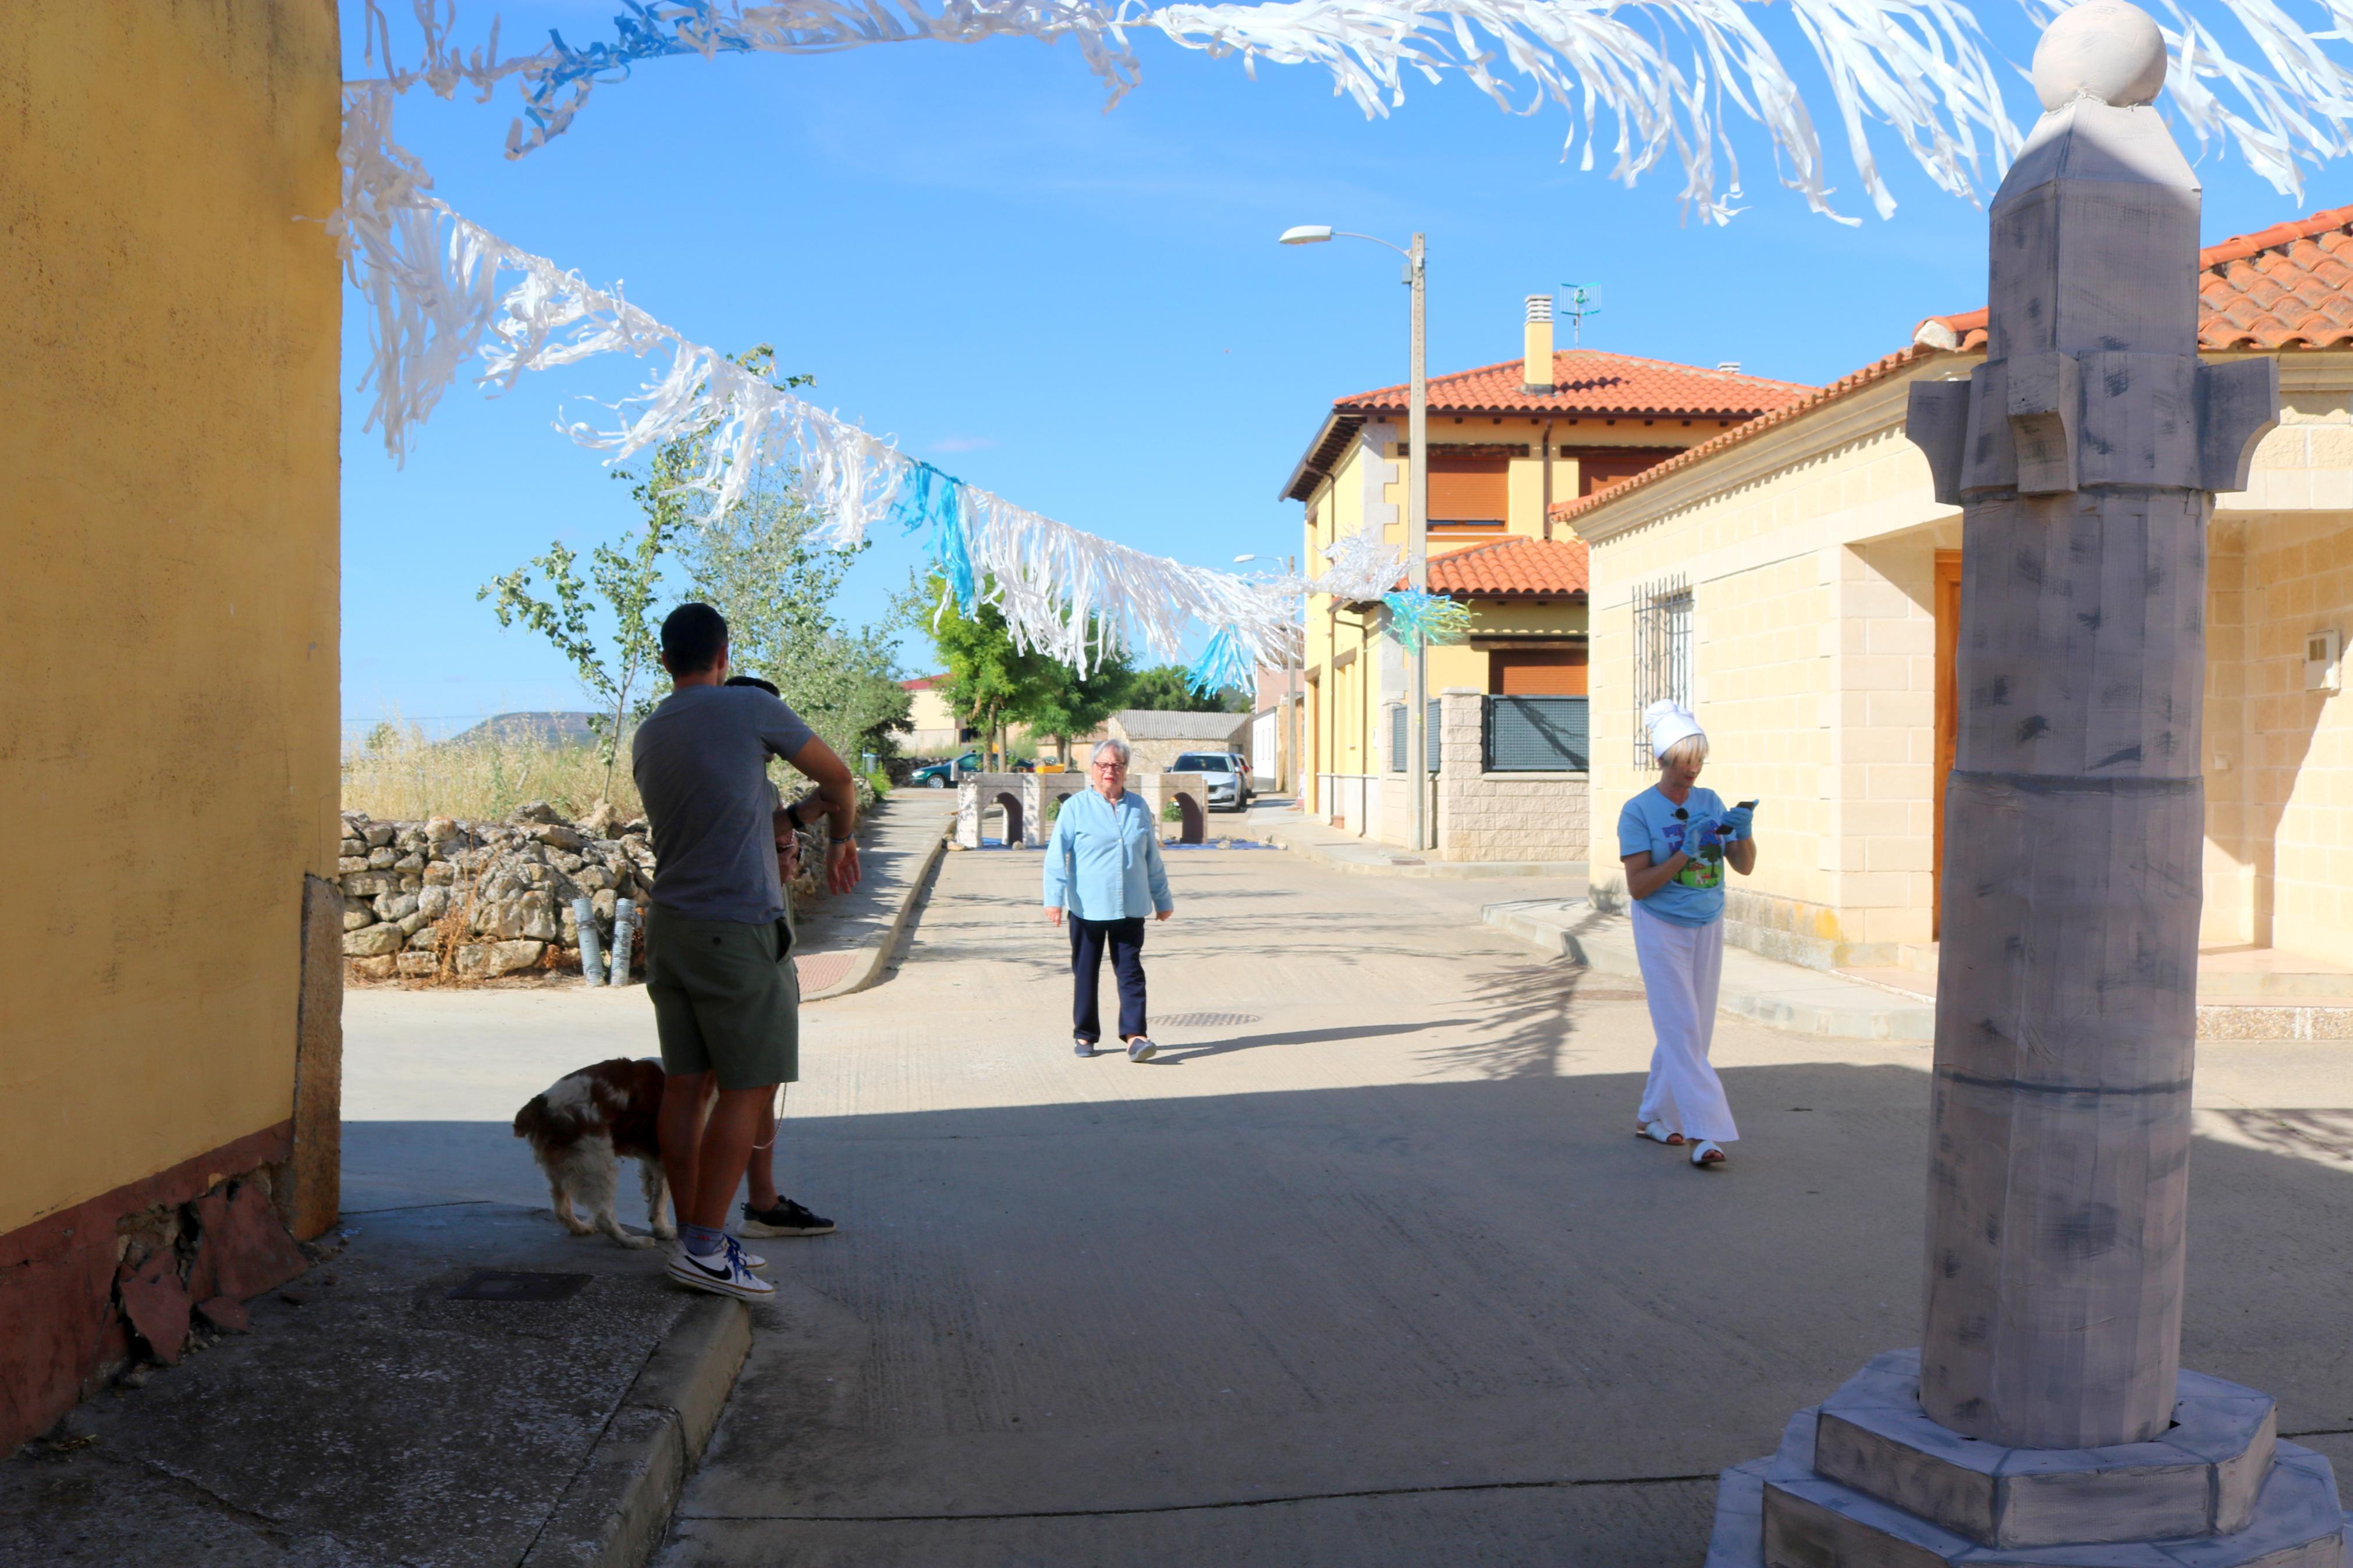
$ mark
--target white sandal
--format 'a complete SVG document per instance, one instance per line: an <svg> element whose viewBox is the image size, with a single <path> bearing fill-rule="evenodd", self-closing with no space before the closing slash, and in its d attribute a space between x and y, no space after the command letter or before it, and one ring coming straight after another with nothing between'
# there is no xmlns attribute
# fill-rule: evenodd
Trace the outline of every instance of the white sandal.
<svg viewBox="0 0 2353 1568"><path fill-rule="evenodd" d="M1638 1128L1636 1135L1648 1138L1659 1143L1672 1146L1683 1142L1682 1135L1669 1129L1662 1120L1655 1120L1646 1125Z"/></svg>
<svg viewBox="0 0 2353 1568"><path fill-rule="evenodd" d="M1692 1147L1691 1163L1694 1167L1704 1169L1724 1164L1727 1158L1725 1152L1714 1141L1702 1139Z"/></svg>

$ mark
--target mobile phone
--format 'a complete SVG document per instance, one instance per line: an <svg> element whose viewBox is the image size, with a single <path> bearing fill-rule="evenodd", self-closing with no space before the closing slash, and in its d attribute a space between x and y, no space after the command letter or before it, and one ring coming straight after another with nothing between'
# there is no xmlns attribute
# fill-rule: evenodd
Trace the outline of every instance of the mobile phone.
<svg viewBox="0 0 2353 1568"><path fill-rule="evenodd" d="M1752 799L1737 803L1736 809L1754 811L1759 804L1759 800Z"/></svg>

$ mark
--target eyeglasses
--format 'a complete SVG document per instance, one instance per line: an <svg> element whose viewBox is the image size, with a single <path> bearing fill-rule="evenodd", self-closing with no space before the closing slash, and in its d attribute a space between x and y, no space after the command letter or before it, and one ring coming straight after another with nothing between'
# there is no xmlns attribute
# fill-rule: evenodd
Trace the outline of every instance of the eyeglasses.
<svg viewBox="0 0 2353 1568"><path fill-rule="evenodd" d="M1096 761L1092 766L1098 771L1125 772L1126 764L1116 760Z"/></svg>

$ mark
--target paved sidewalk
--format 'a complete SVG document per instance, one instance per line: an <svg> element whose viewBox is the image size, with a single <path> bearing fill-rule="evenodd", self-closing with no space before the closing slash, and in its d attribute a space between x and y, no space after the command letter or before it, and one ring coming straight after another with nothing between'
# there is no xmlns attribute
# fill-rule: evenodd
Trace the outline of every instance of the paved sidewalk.
<svg viewBox="0 0 2353 1568"><path fill-rule="evenodd" d="M488 1563L525 1568L640 1563L667 1520L683 1472L706 1442L750 1339L743 1305L668 1286L652 1254L574 1240L546 1215L501 1205L459 1203L345 1215L343 1249L290 1284L251 1303L250 1332L223 1337L133 1389L119 1387L83 1403L57 1433L0 1465L0 1563L153 1563L221 1568L465 1568ZM479 1268L582 1276L575 1294L552 1302L448 1299Z"/></svg>
<svg viewBox="0 0 2353 1568"><path fill-rule="evenodd" d="M919 789L897 789L868 815L857 831L863 877L860 887L848 895L825 897L797 928L801 951L796 961L805 1003L861 991L881 979L892 950L939 864L955 816L954 794Z"/></svg>
<svg viewBox="0 0 2353 1568"><path fill-rule="evenodd" d="M1469 880L1523 878L1572 879L1581 885L1589 871L1586 862L1459 862L1441 859L1436 850L1415 852L1339 831L1307 817L1288 803L1254 805L1246 816L1249 833L1331 868L1346 873Z"/></svg>
<svg viewBox="0 0 2353 1568"><path fill-rule="evenodd" d="M1719 1009L1775 1027L1837 1038L1928 1044L1935 1040L1934 1000L1775 961L1727 943L1724 952ZM1482 921L1550 955L1562 956L1609 974L1639 981L1641 973L1629 919L1600 911L1584 898L1508 901L1490 904L1482 910Z"/></svg>

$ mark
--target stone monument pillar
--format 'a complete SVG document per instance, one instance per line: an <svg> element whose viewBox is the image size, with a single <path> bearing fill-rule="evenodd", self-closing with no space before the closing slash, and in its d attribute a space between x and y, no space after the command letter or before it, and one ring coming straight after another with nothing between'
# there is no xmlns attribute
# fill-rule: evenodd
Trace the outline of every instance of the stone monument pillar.
<svg viewBox="0 0 2353 1568"><path fill-rule="evenodd" d="M2345 1521L2326 1459L2277 1440L2268 1396L2179 1368L2203 808L2201 744L2207 529L2214 491L2243 489L2254 443L2276 421L2277 366L2269 357L2202 366L2197 356L2200 187L2151 104L2164 79L2164 41L2148 16L2121 0L2087 0L2056 19L2035 55L2034 83L2046 110L1992 204L1987 360L1968 381L1916 384L1906 433L1927 455L1938 500L1964 508L1957 756L1947 787L1922 1350L1887 1353L1788 1428L1778 1455L1725 1473L1709 1568L1956 1563L2343 1567Z"/></svg>

